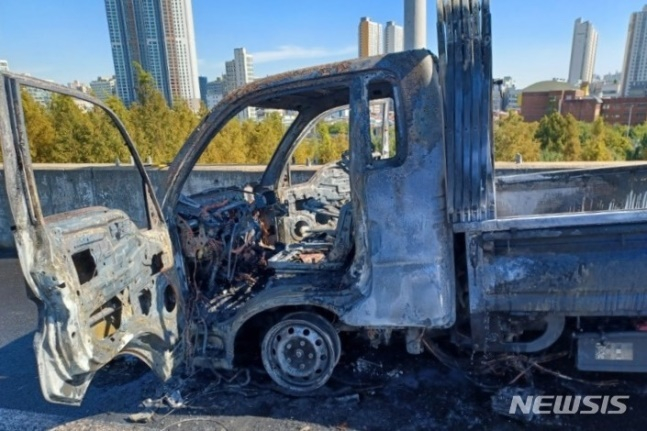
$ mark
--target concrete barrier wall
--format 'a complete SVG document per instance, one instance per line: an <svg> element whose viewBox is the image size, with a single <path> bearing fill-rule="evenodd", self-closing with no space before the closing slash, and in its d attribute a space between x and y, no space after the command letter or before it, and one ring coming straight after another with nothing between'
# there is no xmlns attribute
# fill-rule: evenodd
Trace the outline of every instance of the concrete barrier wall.
<svg viewBox="0 0 647 431"><path fill-rule="evenodd" d="M89 206L103 206L124 210L140 227L145 225L145 215L142 196L142 185L139 175L133 166L96 165L37 165L34 168L42 209L45 215L55 214ZM185 186L185 192L190 194L212 187L242 186L248 183L258 181L264 170L264 166L198 166L192 173ZM531 163L519 165L508 163L498 163L497 168L497 175L509 175L550 170L609 166L609 163L563 164ZM2 185L0 189L0 249L15 249L13 238L10 228L13 224L13 219L10 211L4 184L4 170L0 165L0 177ZM161 201L167 172L166 168L150 167L148 173ZM292 173L293 183L306 182L317 168L311 167L294 167Z"/></svg>
<svg viewBox="0 0 647 431"><path fill-rule="evenodd" d="M133 166L95 165L36 165L34 170L41 206L45 216L61 213L89 206L102 206L123 210L141 227L146 226L142 184L139 174ZM190 194L213 187L242 186L249 183L259 181L265 166L224 166L212 167L202 166L194 170L185 185L184 191ZM4 169L0 167L0 249L15 249L14 242L10 228L14 224L8 202L4 180ZM167 171L165 168L149 167L147 171L160 201L162 200ZM292 171L292 178L295 183L307 181L316 169L308 166Z"/></svg>

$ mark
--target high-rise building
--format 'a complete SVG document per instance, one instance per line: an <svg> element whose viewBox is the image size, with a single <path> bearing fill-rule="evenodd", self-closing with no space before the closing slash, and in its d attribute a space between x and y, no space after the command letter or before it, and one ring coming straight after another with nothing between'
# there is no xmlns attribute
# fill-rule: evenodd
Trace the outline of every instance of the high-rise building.
<svg viewBox="0 0 647 431"><path fill-rule="evenodd" d="M589 90L589 94L593 96L608 98L613 97L618 97L620 93L620 84L622 79L622 75L619 71L614 73L608 73L601 77L594 76L593 82L591 84Z"/></svg>
<svg viewBox="0 0 647 431"><path fill-rule="evenodd" d="M359 47L358 52L360 57L367 57L382 54L383 43L382 40L382 25L372 21L367 17L362 17L360 21L358 35Z"/></svg>
<svg viewBox="0 0 647 431"><path fill-rule="evenodd" d="M598 33L589 21L583 21L579 17L575 22L572 43L568 82L573 85L584 82L591 83L593 79L593 75L597 49Z"/></svg>
<svg viewBox="0 0 647 431"><path fill-rule="evenodd" d="M427 19L426 4L427 0L404 0L404 48L407 50L414 49L425 48L427 43Z"/></svg>
<svg viewBox="0 0 647 431"><path fill-rule="evenodd" d="M219 77L215 80L208 83L206 87L206 104L208 109L212 109L223 97L224 93L224 79ZM226 78L226 76L223 77Z"/></svg>
<svg viewBox="0 0 647 431"><path fill-rule="evenodd" d="M394 21L390 21L386 23L385 31L384 44L384 53L390 53L399 52L404 49L404 30L402 26L396 25Z"/></svg>
<svg viewBox="0 0 647 431"><path fill-rule="evenodd" d="M236 48L234 51L234 59L226 62L226 83L225 93L226 93L252 82L254 78L253 57L247 53L245 48Z"/></svg>
<svg viewBox="0 0 647 431"><path fill-rule="evenodd" d="M136 100L136 70L133 63L139 63L145 71L151 74L158 88L170 104L176 99L187 100L194 109L199 106L199 88L191 0L105 0L106 11L116 77L117 94L127 105Z"/></svg>
<svg viewBox="0 0 647 431"><path fill-rule="evenodd" d="M99 77L95 80L90 82L90 87L95 96L100 99L104 101L110 97L115 94L116 80L114 75L109 77Z"/></svg>
<svg viewBox="0 0 647 431"><path fill-rule="evenodd" d="M52 92L38 88L27 86L23 86L24 90L37 102L44 106L48 106L50 104L52 96ZM46 81L53 83L50 79ZM30 76L29 73L25 75Z"/></svg>
<svg viewBox="0 0 647 431"><path fill-rule="evenodd" d="M254 79L253 57L246 52L245 48L236 48L234 51L234 59L226 62L225 66L226 72L224 82L224 94L226 94L253 81ZM248 119L255 119L256 117L255 109L250 107L239 114L239 119L243 120Z"/></svg>
<svg viewBox="0 0 647 431"><path fill-rule="evenodd" d="M647 95L647 6L644 6L642 11L632 13L630 19L623 63L621 89L621 95L627 97Z"/></svg>
<svg viewBox="0 0 647 431"><path fill-rule="evenodd" d="M77 80L73 80L75 81L68 83L68 87L75 90L88 94L90 94L91 90L92 90L90 86L87 84Z"/></svg>
<svg viewBox="0 0 647 431"><path fill-rule="evenodd" d="M9 70L8 61L6 60L1 60L0 58L0 71L7 71Z"/></svg>
<svg viewBox="0 0 647 431"><path fill-rule="evenodd" d="M206 105L207 103L207 92L208 78L205 76L199 76L199 84L200 98L202 102Z"/></svg>

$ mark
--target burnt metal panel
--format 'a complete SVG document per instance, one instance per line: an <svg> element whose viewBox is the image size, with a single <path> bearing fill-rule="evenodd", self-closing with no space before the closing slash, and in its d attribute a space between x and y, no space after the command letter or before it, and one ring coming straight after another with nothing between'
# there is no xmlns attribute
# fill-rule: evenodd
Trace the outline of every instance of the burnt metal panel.
<svg viewBox="0 0 647 431"><path fill-rule="evenodd" d="M473 232L467 234L470 310L474 314L496 312L546 313L567 316L634 316L647 315L647 266L643 265L647 257L647 222L608 223L595 226L573 225L558 227L490 232Z"/></svg>
<svg viewBox="0 0 647 431"><path fill-rule="evenodd" d="M647 208L647 164L641 165L582 170L559 171L501 177L496 179L497 201L497 218L528 216L557 213L576 213L614 210Z"/></svg>
<svg viewBox="0 0 647 431"><path fill-rule="evenodd" d="M369 107L366 89L371 83L370 77L358 79L352 91L350 132L351 142L350 171L355 242L355 257L354 268L358 275L357 287L366 297L341 318L345 323L356 326L450 327L455 319L454 269L451 230L445 211L443 116L439 81L434 57L429 56L417 64L406 77L395 84L393 100L396 118L398 149L393 159L373 161L369 129Z"/></svg>
<svg viewBox="0 0 647 431"><path fill-rule="evenodd" d="M474 222L495 218L495 207L493 177L493 139L491 107L492 55L489 1L465 0L438 0L438 40L445 115L445 137L447 156L447 189L448 215L453 222Z"/></svg>
<svg viewBox="0 0 647 431"><path fill-rule="evenodd" d="M457 232L477 232L513 231L534 229L567 228L572 227L609 225L614 224L642 223L647 221L647 211L643 210L623 210L619 211L604 211L585 213L565 213L506 218L491 220L479 223L471 223L455 224L453 229Z"/></svg>
<svg viewBox="0 0 647 431"><path fill-rule="evenodd" d="M169 377L174 361L171 349L177 338L177 298L175 289L169 282L172 255L170 240L148 177L123 126L105 105L81 93L53 84L13 74L0 73L0 143L2 147L7 193L15 224L14 236L22 270L32 298L38 306L39 326L34 336L34 348L37 359L41 389L47 401L75 405L79 405L92 378L99 369L119 354L130 353L144 361L163 377ZM79 98L97 104L111 116L125 139L139 169L144 186L141 196L146 202L149 228L140 230L123 212L102 207L86 208L46 217L42 215L32 167L21 102L20 85L31 86Z"/></svg>

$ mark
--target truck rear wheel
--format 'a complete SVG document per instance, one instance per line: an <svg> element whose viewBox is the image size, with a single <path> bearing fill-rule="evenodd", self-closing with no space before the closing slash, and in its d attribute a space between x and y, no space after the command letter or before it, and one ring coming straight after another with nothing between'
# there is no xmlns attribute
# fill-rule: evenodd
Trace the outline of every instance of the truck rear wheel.
<svg viewBox="0 0 647 431"><path fill-rule="evenodd" d="M341 353L341 345L339 337L332 324L319 315L308 312L297 312L286 316L268 330L261 344L261 356L264 367L272 380L288 392L296 395L306 393L321 387L329 380L338 361Z"/></svg>

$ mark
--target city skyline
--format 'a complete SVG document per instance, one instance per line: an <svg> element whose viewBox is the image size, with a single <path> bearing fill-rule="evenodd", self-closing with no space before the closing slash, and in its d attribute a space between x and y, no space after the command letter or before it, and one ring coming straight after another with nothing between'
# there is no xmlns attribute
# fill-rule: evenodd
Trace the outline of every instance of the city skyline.
<svg viewBox="0 0 647 431"><path fill-rule="evenodd" d="M355 57L357 53L357 22L361 16L370 16L372 20L382 23L389 21L404 22L403 1L377 5L367 0L358 0L350 4L337 0L331 0L326 7L314 8L301 7L299 2L289 0L259 4L243 0L235 5L213 3L206 0L193 0L199 75L208 76L210 81L225 72L225 64L235 47L245 46L250 54L254 55L257 78L287 70ZM13 70L64 83L77 79L86 82L113 72L104 3L88 2L52 4L27 0L12 4L0 3L0 58L7 59ZM492 1L493 24L494 74L498 76L513 76L520 89L540 80L556 78L567 79L573 30L573 20L585 12L578 5L554 0L519 2L508 0ZM586 18L595 24L600 36L595 74L601 75L621 70L630 13L640 10L647 2L641 1L613 2L609 0L592 0L587 3ZM431 1L427 7L428 47L436 52L435 5ZM53 32L33 32L33 26L51 28ZM276 13L282 20L267 20Z"/></svg>

